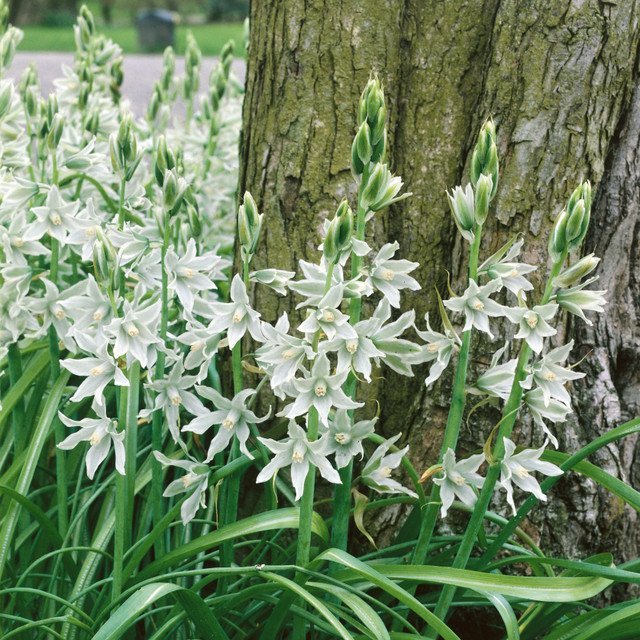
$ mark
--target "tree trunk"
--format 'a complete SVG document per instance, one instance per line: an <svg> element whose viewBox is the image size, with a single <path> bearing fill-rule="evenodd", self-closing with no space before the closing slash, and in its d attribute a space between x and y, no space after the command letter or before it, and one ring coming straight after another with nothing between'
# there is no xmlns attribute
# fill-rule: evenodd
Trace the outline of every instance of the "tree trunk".
<svg viewBox="0 0 640 640"><path fill-rule="evenodd" d="M580 178L590 178L597 195L587 247L602 257L600 288L609 288L607 312L590 327L565 321L558 339L574 338L585 359L579 367L589 375L573 388L577 417L558 430L562 449L571 451L639 412L640 394L640 267L637 251L640 196L638 146L640 135L640 88L636 88L639 52L638 0L621 2L540 0L431 1L369 0L306 2L284 0L274 3L253 1L242 146L241 188L250 190L267 219L260 265L293 270L299 259L316 259L322 219L332 214L343 194L353 196L356 188L350 175L350 146L355 129L357 100L372 70L384 79L389 115L389 162L414 196L375 220L372 246L397 239L403 256L421 263L416 275L424 290L405 299L420 321L425 311L435 312L435 286L445 292L447 272L452 273L454 288L461 283L466 257L448 212L445 190L467 180L467 165L481 122L491 114L497 125L502 178L481 248L485 258L516 232L525 235L525 261L541 266L539 279L545 274L547 236L553 219ZM638 540L631 532L635 517L608 494L573 474L561 482L548 508L538 510L528 525L533 533L567 555L615 549L623 558L635 551ZM450 378L428 391L424 385L425 371L418 369L415 378L400 378L387 372L377 392L382 406L382 430L388 434L404 431L416 466L424 469L436 459L448 407ZM637 481L640 467L634 465L636 442L631 438L605 450L596 461L620 477ZM481 444L499 415L490 408L474 414L460 444L469 451ZM257 304L268 321L290 309L287 302L261 292ZM492 345L475 338L472 368L486 361ZM377 518L377 529L388 529L405 515L392 510ZM531 427L525 419L520 428L519 443L531 442Z"/></svg>

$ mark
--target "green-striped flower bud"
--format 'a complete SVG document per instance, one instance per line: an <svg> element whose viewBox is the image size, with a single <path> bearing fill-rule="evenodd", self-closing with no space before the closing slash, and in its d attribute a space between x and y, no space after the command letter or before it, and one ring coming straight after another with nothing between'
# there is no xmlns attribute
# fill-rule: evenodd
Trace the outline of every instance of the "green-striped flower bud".
<svg viewBox="0 0 640 640"><path fill-rule="evenodd" d="M256 204L249 191L245 192L242 205L238 208L238 235L243 259L247 259L254 254L257 246L261 230L263 218L263 214L259 214Z"/></svg>
<svg viewBox="0 0 640 640"><path fill-rule="evenodd" d="M56 113L53 118L46 142L48 149L54 150L58 147L63 132L64 126L64 121L62 115L58 113Z"/></svg>
<svg viewBox="0 0 640 640"><path fill-rule="evenodd" d="M354 224L353 213L346 199L344 199L340 204L333 219L330 222L323 244L323 254L328 262L334 262L338 260L341 254L349 245L353 232Z"/></svg>
<svg viewBox="0 0 640 640"><path fill-rule="evenodd" d="M568 218L566 229L566 236L567 246L569 250L575 249L581 245L587 233L590 220L591 198L591 184L587 181L582 183L575 189L570 198L567 206Z"/></svg>
<svg viewBox="0 0 640 640"><path fill-rule="evenodd" d="M132 163L136 160L137 152L137 140L134 131L134 127L132 119L130 115L126 114L122 119L118 130L117 139L123 166Z"/></svg>
<svg viewBox="0 0 640 640"><path fill-rule="evenodd" d="M589 254L581 259L573 265L565 270L558 276L554 279L554 286L559 287L567 288L576 284L595 269L600 261L600 259L593 254Z"/></svg>
<svg viewBox="0 0 640 640"><path fill-rule="evenodd" d="M360 162L363 166L367 166L371 162L372 151L369 126L367 122L363 122L358 131L355 138L355 149Z"/></svg>
<svg viewBox="0 0 640 640"><path fill-rule="evenodd" d="M33 63L32 63L22 72L19 84L19 89L20 95L24 98L29 88L38 84L38 78L37 71Z"/></svg>
<svg viewBox="0 0 640 640"><path fill-rule="evenodd" d="M488 175L482 174L477 181L475 188L475 222L480 225L484 224L487 216L493 188L493 183L492 178Z"/></svg>
<svg viewBox="0 0 640 640"><path fill-rule="evenodd" d="M159 83L156 83L148 106L147 113L147 117L150 122L153 122L157 116L162 100L161 89Z"/></svg>
<svg viewBox="0 0 640 640"><path fill-rule="evenodd" d="M164 51L163 58L163 67L160 79L161 87L167 92L172 86L175 73L175 54L172 47L168 46Z"/></svg>
<svg viewBox="0 0 640 640"><path fill-rule="evenodd" d="M58 102L56 94L50 94L46 102L46 118L48 126L50 127L54 117L58 112Z"/></svg>
<svg viewBox="0 0 640 640"><path fill-rule="evenodd" d="M100 120L100 114L98 109L94 109L91 113L85 124L85 129L93 135L97 135L99 130Z"/></svg>
<svg viewBox="0 0 640 640"><path fill-rule="evenodd" d="M161 135L158 140L154 161L154 172L156 180L159 186L162 186L164 182L166 172L175 168L176 164L175 156L172 151L168 148L165 136Z"/></svg>
<svg viewBox="0 0 640 640"><path fill-rule="evenodd" d="M24 99L25 107L27 112L30 117L34 117L37 113L39 102L39 97L38 90L37 86L31 86L26 90Z"/></svg>
<svg viewBox="0 0 640 640"><path fill-rule="evenodd" d="M473 231L476 218L475 207L475 201L473 189L469 183L464 190L461 186L457 186L452 192L447 194L452 214L455 222L462 236L469 242L473 242L474 236Z"/></svg>
<svg viewBox="0 0 640 640"><path fill-rule="evenodd" d="M492 186L491 199L495 194L497 189L499 176L498 174L499 170L498 156L496 142L496 135L495 126L489 118L484 124L481 129L472 157L470 171L470 179L473 186L475 187L480 176L484 174L491 177L492 181Z"/></svg>
<svg viewBox="0 0 640 640"><path fill-rule="evenodd" d="M179 191L178 178L177 173L173 170L166 170L162 187L163 191L163 199L165 210L170 211L178 204Z"/></svg>
<svg viewBox="0 0 640 640"><path fill-rule="evenodd" d="M12 26L10 26L0 40L0 58L2 63L2 67L6 68L10 66L12 62L18 45L21 41L23 37L22 31Z"/></svg>
<svg viewBox="0 0 640 640"><path fill-rule="evenodd" d="M116 133L112 133L109 138L109 151L111 163L113 170L117 173L121 172L123 169L121 162Z"/></svg>
<svg viewBox="0 0 640 640"><path fill-rule="evenodd" d="M95 21L92 13L84 3L80 9L79 13L79 17L81 17L86 23L88 29L91 34L95 33Z"/></svg>
<svg viewBox="0 0 640 640"><path fill-rule="evenodd" d="M10 109L13 96L13 83L6 83L0 92L0 118L4 118Z"/></svg>
<svg viewBox="0 0 640 640"><path fill-rule="evenodd" d="M202 228L201 217L197 206L195 202L187 204L187 217L191 233L193 236L197 237L202 233Z"/></svg>
<svg viewBox="0 0 640 640"><path fill-rule="evenodd" d="M548 248L549 254L554 262L559 261L567 250L567 246L565 233L568 217L567 211L564 208L557 217L554 224L549 240Z"/></svg>
<svg viewBox="0 0 640 640"><path fill-rule="evenodd" d="M110 75L112 80L112 84L119 88L122 86L124 78L123 65L123 61L122 56L112 63L110 70Z"/></svg>
<svg viewBox="0 0 640 640"><path fill-rule="evenodd" d="M87 105L90 92L90 84L82 82L79 88L78 97L78 107L81 111L85 109Z"/></svg>

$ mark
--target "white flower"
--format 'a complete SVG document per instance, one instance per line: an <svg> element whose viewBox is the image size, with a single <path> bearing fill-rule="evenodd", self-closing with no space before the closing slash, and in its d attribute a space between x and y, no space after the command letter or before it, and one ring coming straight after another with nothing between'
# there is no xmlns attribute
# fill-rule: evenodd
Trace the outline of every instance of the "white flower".
<svg viewBox="0 0 640 640"><path fill-rule="evenodd" d="M440 486L440 497L442 502L441 511L441 518L445 517L456 496L467 506L473 506L476 501L476 495L472 487L480 490L485 480L476 472L484 461L484 454L474 455L456 462L455 453L450 447L444 455L442 465L443 476L434 478L433 482Z"/></svg>
<svg viewBox="0 0 640 640"><path fill-rule="evenodd" d="M206 376L207 369L214 355L217 353L219 344L223 334L211 330L210 325L206 326L194 319L187 322L186 331L180 335L176 337L177 341L189 347L189 351L185 358L184 365L186 369L190 369L200 368L197 378L200 380Z"/></svg>
<svg viewBox="0 0 640 640"><path fill-rule="evenodd" d="M51 253L42 243L37 240L25 240L24 236L27 226L25 213L21 211L17 211L12 214L8 228L0 226L0 231L2 239L2 243L5 253L5 260L7 264L17 264L26 265L27 263L25 256L33 256L38 255L47 256Z"/></svg>
<svg viewBox="0 0 640 640"><path fill-rule="evenodd" d="M70 400L76 402L86 397L94 396L96 405L102 406L104 402L104 388L111 382L118 386L129 386L128 379L118 366L114 358L108 354L106 342L96 347L95 356L78 359L66 359L61 361L61 365L75 375L86 378L78 387Z"/></svg>
<svg viewBox="0 0 640 640"><path fill-rule="evenodd" d="M172 367L170 372L161 379L150 382L147 386L158 393L155 400L154 410L160 410L164 412L169 430L175 442L179 440L179 432L178 425L181 406L194 415L199 415L206 412L205 407L194 393L190 391L196 381L196 376L184 376L184 366L182 360L178 360Z"/></svg>
<svg viewBox="0 0 640 640"><path fill-rule="evenodd" d="M344 393L342 387L348 375L349 370L343 370L331 375L329 361L325 353L321 352L317 357L313 365L309 376L305 378L297 378L292 382L298 394L295 398L294 402L286 406L278 415L285 416L291 419L307 413L312 406L316 408L320 419L323 424L327 424L328 415L331 408L335 407L339 409L353 409L361 407L362 403L355 402Z"/></svg>
<svg viewBox="0 0 640 640"><path fill-rule="evenodd" d="M428 376L424 382L427 387L435 382L442 374L448 365L452 355L457 346L457 336L450 331L447 330L446 334L440 333L433 330L430 325L428 312L425 316L425 320L427 328L425 331L421 331L414 327L419 337L427 343L421 346L421 355L416 358L416 364L424 362L433 362Z"/></svg>
<svg viewBox="0 0 640 640"><path fill-rule="evenodd" d="M531 389L534 382L542 391L545 405L549 405L551 399L555 398L568 405L572 402L564 386L565 382L585 377L585 373L578 373L563 367L558 364L566 360L574 344L573 339L570 343L552 350L537 361L530 367L528 376L520 384L525 389Z"/></svg>
<svg viewBox="0 0 640 640"><path fill-rule="evenodd" d="M514 337L517 339L524 339L535 353L541 353L544 342L544 338L552 336L557 333L556 329L550 326L547 321L551 320L555 315L558 308L557 304L551 303L543 305L537 305L530 309L525 307L511 308L505 307L505 314L511 322L519 325L519 331Z"/></svg>
<svg viewBox="0 0 640 640"><path fill-rule="evenodd" d="M515 295L519 295L526 301L526 291L533 290L533 285L523 276L534 271L538 267L513 261L520 254L524 241L522 238L510 245L509 247L509 243L487 259L478 269L479 275L485 275L491 279L500 279L504 287Z"/></svg>
<svg viewBox="0 0 640 640"><path fill-rule="evenodd" d="M416 493L405 487L397 481L391 478L391 472L400 465L403 457L409 451L409 445L395 452L387 453L393 445L401 436L400 433L395 436L383 442L372 454L362 470L361 477L363 483L380 493L403 493L414 497L418 497Z"/></svg>
<svg viewBox="0 0 640 640"><path fill-rule="evenodd" d="M329 352L337 352L338 362L337 369L342 370L351 368L363 376L367 382L371 382L372 359L384 358L385 354L376 347L368 334L371 330L379 328L379 323L364 320L359 322L354 326L354 337L337 337L332 340L322 343L323 350Z"/></svg>
<svg viewBox="0 0 640 640"><path fill-rule="evenodd" d="M62 306L73 320L73 325L69 333L79 342L83 334L90 333L95 337L96 332L107 325L113 317L112 308L108 298L102 293L93 276L89 274L84 282L84 292L79 295L73 295L61 301Z"/></svg>
<svg viewBox="0 0 640 640"><path fill-rule="evenodd" d="M499 317L505 315L505 308L488 297L502 288L502 283L500 279L495 279L480 288L472 278L462 296L445 300L444 304L447 308L465 315L464 333L474 327L488 334L493 339L489 324L489 317Z"/></svg>
<svg viewBox="0 0 640 640"><path fill-rule="evenodd" d="M495 352L492 358L490 366L484 373L480 375L476 381L475 387L481 391L491 396L498 397L507 400L510 394L515 376L515 372L517 364L517 359L513 359L502 364L498 364L510 343L506 342L504 346Z"/></svg>
<svg viewBox="0 0 640 640"><path fill-rule="evenodd" d="M66 348L72 351L75 350L75 344L68 336L71 325L65 309L64 302L68 295L67 293L61 294L57 286L45 278L42 278L41 281L45 288L45 292L43 296L39 298L31 298L29 302L29 306L32 312L39 317L42 324L42 329L47 330L52 323L58 336L64 343Z"/></svg>
<svg viewBox="0 0 640 640"><path fill-rule="evenodd" d="M369 267L366 281L372 288L381 292L388 300L392 307L400 308L400 289L419 290L420 286L416 280L408 274L418 267L418 263L403 259L397 260L392 259L399 247L398 242L385 244L379 251Z"/></svg>
<svg viewBox="0 0 640 640"><path fill-rule="evenodd" d="M172 460L160 452L154 451L155 458L162 464L166 466L173 466L188 471L185 475L171 482L163 493L164 498L186 493L192 494L181 504L181 518L184 526L194 518L199 507L206 508L205 495L207 489L210 470L208 466L193 460Z"/></svg>
<svg viewBox="0 0 640 640"><path fill-rule="evenodd" d="M278 320L274 328L267 323L262 323L262 331L265 341L263 345L256 350L255 355L256 362L270 374L270 383L274 391L283 384L291 381L302 367L302 363L307 359L311 360L315 355L311 344L303 339L291 336L288 333L290 327L288 317L285 312Z"/></svg>
<svg viewBox="0 0 640 640"><path fill-rule="evenodd" d="M608 292L605 290L586 290L583 288L597 280L597 277L593 277L574 287L558 291L554 297L559 306L570 313L579 317L591 327L592 323L585 315L583 311L588 311L603 312L606 302L604 295Z"/></svg>
<svg viewBox="0 0 640 640"><path fill-rule="evenodd" d="M74 227L70 232L66 241L68 245L73 245L75 251L79 253L83 261L88 261L92 258L94 247L97 241L98 235L98 230L101 229L101 224L97 217L94 206L93 200L90 198L87 202L86 208L76 216Z"/></svg>
<svg viewBox="0 0 640 640"><path fill-rule="evenodd" d="M398 337L415 324L415 314L413 310L406 312L394 321L384 325L391 317L391 310L389 301L384 297L369 320L365 331L375 347L385 355L381 359L386 365L401 375L412 376L412 365L420 362L421 347L408 340Z"/></svg>
<svg viewBox="0 0 640 640"><path fill-rule="evenodd" d="M546 443L538 449L526 449L515 455L516 446L511 440L503 438L505 454L501 464L501 473L500 484L506 491L508 504L511 506L514 516L517 512L513 498L513 484L526 492L531 493L540 500L546 501L546 495L542 492L538 482L529 472L539 472L548 476L555 476L562 475L563 471L554 464L540 460L541 455L545 452Z"/></svg>
<svg viewBox="0 0 640 640"><path fill-rule="evenodd" d="M183 307L189 312L193 309L194 299L194 293L217 288L215 284L209 275L222 259L214 253L207 253L197 257L195 240L191 238L188 242L185 254L180 258L170 246L165 258L165 265L169 278L169 287L175 291Z"/></svg>
<svg viewBox="0 0 640 640"><path fill-rule="evenodd" d="M334 454L337 468L342 468L348 465L354 457L359 455L361 459L364 454L362 441L373 433L377 418L355 422L346 410L337 410L333 417L329 419L327 434L327 455Z"/></svg>
<svg viewBox="0 0 640 640"><path fill-rule="evenodd" d="M291 480L296 492L295 500L300 500L304 492L304 485L311 463L318 469L323 478L335 484L341 484L340 476L327 459L327 444L328 434L323 435L320 439L313 442L309 441L304 430L294 421L289 421L288 438L280 441L264 438L258 438L276 456L260 471L255 482L261 483L270 479L282 468L291 467Z"/></svg>
<svg viewBox="0 0 640 640"><path fill-rule="evenodd" d="M269 287L281 295L286 295L290 280L295 276L294 272L270 268L262 270L251 272L249 276L251 281L254 282L263 284Z"/></svg>
<svg viewBox="0 0 640 640"><path fill-rule="evenodd" d="M475 222L475 195L471 184L467 184L465 190L460 186L455 187L451 192L447 194L454 221L462 237L469 243L473 243L474 239L473 229Z"/></svg>
<svg viewBox="0 0 640 640"><path fill-rule="evenodd" d="M247 407L247 401L256 394L256 389L246 389L238 393L230 400L211 388L201 386L196 389L199 395L212 401L216 409L212 412L203 412L182 428L182 430L202 434L214 425L219 425L218 431L212 440L210 444L205 462L211 461L215 455L225 449L234 436L238 439L241 452L250 459L254 457L247 448L247 441L250 435L249 425L262 423L270 417L271 411L263 417L259 417Z"/></svg>
<svg viewBox="0 0 640 640"><path fill-rule="evenodd" d="M160 321L160 314L161 304L160 300L150 304L140 302L142 290L140 286L132 303L124 299L123 308L123 317L114 319L105 328L105 334L115 338L113 353L116 358L126 355L128 361L133 357L145 368L152 366L156 359L156 351L154 347L161 342L158 336L158 328Z"/></svg>
<svg viewBox="0 0 640 640"><path fill-rule="evenodd" d="M557 438L549 429L544 420L545 418L556 424L565 422L567 415L571 412L571 408L559 400L552 398L545 405L544 396L544 391L540 388L536 388L524 394L524 401L531 413L534 420L543 430L553 445L557 448L558 444Z"/></svg>
<svg viewBox="0 0 640 640"><path fill-rule="evenodd" d="M45 205L33 208L32 212L37 219L28 225L22 238L27 241L38 240L47 234L62 243L66 241L67 233L74 230L76 225L75 216L79 207L79 202L65 203L56 186L53 186L48 193Z"/></svg>
<svg viewBox="0 0 640 640"><path fill-rule="evenodd" d="M248 331L255 340L260 342L264 341L260 325L260 314L251 308L245 285L237 273L232 280L230 292L231 302L227 303L217 302L209 303L215 316L209 327L211 331L222 333L227 330L229 345L231 349Z"/></svg>
<svg viewBox="0 0 640 640"><path fill-rule="evenodd" d="M117 432L117 422L106 415L106 408L97 402L91 405L98 418L85 418L79 421L71 419L58 411L60 421L68 427L80 427L80 430L70 435L56 446L61 450L71 450L81 442L88 441L90 445L85 458L87 475L89 479L93 478L98 467L106 458L113 444L115 456L115 466L118 473L125 475L125 449L123 441L125 436L124 432Z"/></svg>
<svg viewBox="0 0 640 640"><path fill-rule="evenodd" d="M342 299L342 287L334 287L318 302L318 309L311 313L298 327L299 331L306 334L313 334L317 331L323 332L330 341L337 336L346 339L352 339L358 337L355 331L349 323L349 316L342 313L339 309Z"/></svg>

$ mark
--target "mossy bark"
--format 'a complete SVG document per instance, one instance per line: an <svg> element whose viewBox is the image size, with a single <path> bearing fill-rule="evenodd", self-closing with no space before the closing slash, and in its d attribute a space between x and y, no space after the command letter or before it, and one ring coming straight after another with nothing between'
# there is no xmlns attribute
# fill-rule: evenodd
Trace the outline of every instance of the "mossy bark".
<svg viewBox="0 0 640 640"><path fill-rule="evenodd" d="M268 221L258 265L294 269L298 259L316 259L321 221L333 212L341 197L356 192L348 167L358 96L372 70L384 80L389 113L389 162L415 196L376 219L371 230L374 246L397 239L403 256L421 263L416 275L424 290L406 298L406 306L416 308L419 320L426 311L434 312L435 287L445 292L447 273L451 273L453 286L461 284L466 249L458 239L448 211L445 190L467 179L467 165L481 122L490 114L497 124L502 178L481 250L487 256L515 232L525 235L525 261L540 265L540 279L545 271L547 237L553 219L580 178L590 178L597 194L587 248L603 256L600 285L609 289L607 313L588 328L565 319L558 339L574 337L585 359L580 367L589 375L573 389L578 417L558 430L562 449L570 450L639 412L640 396L640 263L638 259L640 195L638 145L640 141L638 0L619 2L548 0L423 1L375 0L253 2L242 147L241 187L251 191ZM635 518L611 497L572 475L562 482L551 507L540 511L530 524L533 533L551 540L561 551L577 555L606 548L630 555L638 540L630 528ZM376 391L382 407L382 428L387 434L404 431L417 467L426 468L436 456L447 411L449 380L428 391L423 384L425 371L417 370L415 378L403 379L388 373ZM630 439L605 451L599 460L612 472L637 481L636 442ZM497 414L490 408L477 413L463 431L462 446L470 450L481 444ZM268 321L292 309L287 301L262 293L257 303ZM492 346L480 340L472 368L486 362ZM389 511L376 521L380 530L403 515ZM531 426L524 419L519 438L524 445L532 440Z"/></svg>

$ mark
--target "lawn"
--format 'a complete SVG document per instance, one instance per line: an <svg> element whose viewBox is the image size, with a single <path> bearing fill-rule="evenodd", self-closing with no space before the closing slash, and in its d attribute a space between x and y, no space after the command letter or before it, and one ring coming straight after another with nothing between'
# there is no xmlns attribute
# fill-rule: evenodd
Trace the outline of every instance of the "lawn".
<svg viewBox="0 0 640 640"><path fill-rule="evenodd" d="M176 33L176 50L179 55L184 52L187 31L191 30L195 37L204 55L217 55L222 47L230 38L236 42L236 54L244 57L243 34L243 23L213 23L188 26L178 26ZM24 39L20 46L20 51L73 51L75 47L72 29L67 28L40 26L24 26ZM112 27L102 26L100 30L122 47L125 53L141 53L138 46L136 30L134 26L116 26Z"/></svg>

